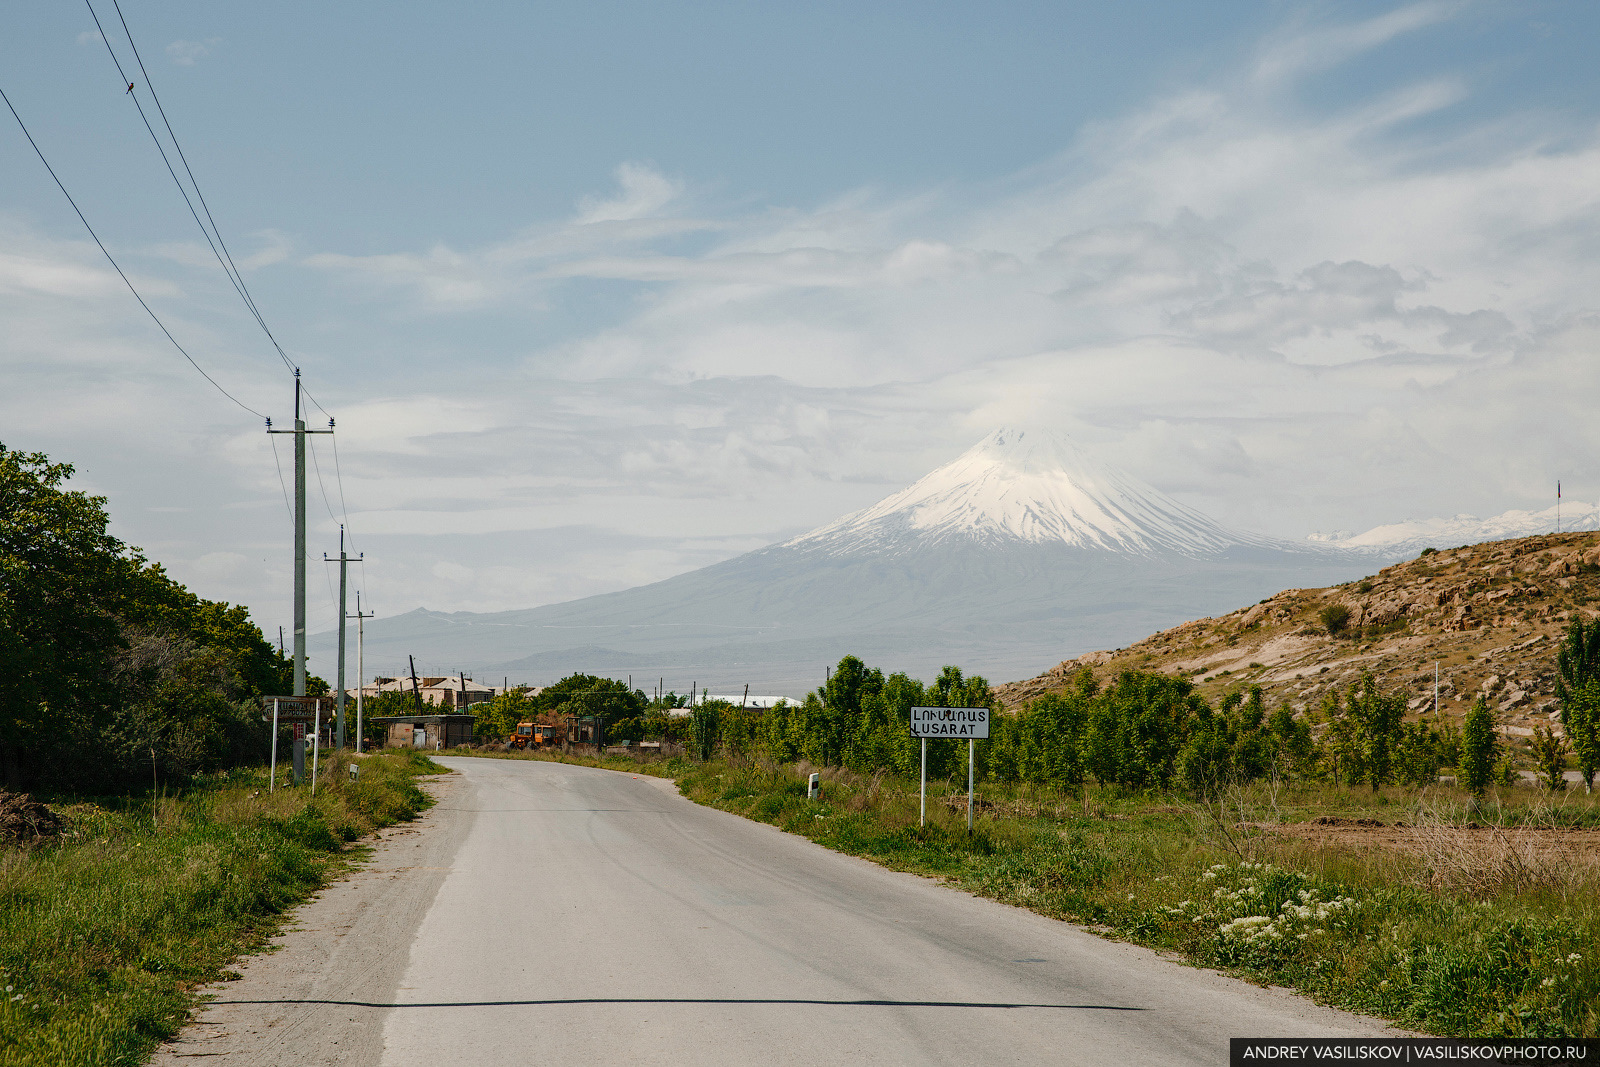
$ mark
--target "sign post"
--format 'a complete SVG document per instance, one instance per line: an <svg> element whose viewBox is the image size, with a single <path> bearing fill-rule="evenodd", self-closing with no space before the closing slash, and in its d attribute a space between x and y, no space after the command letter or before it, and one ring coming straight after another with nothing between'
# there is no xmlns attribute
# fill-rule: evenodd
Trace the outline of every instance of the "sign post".
<svg viewBox="0 0 1600 1067"><path fill-rule="evenodd" d="M271 751L271 758L269 776L269 793L275 791L275 774L279 721L279 704L277 698L272 698L273 715L272 720Z"/></svg>
<svg viewBox="0 0 1600 1067"><path fill-rule="evenodd" d="M975 761L975 739L968 738L968 753L969 757L968 776L967 821L967 829L970 836L972 831L973 817L974 771Z"/></svg>
<svg viewBox="0 0 1600 1067"><path fill-rule="evenodd" d="M318 763L318 757L320 749L320 714L321 702L318 701L313 713L314 729L312 741L312 760L311 793L315 797Z"/></svg>
<svg viewBox="0 0 1600 1067"><path fill-rule="evenodd" d="M922 736L921 741L921 747L919 803L919 827L925 825L926 815L927 748L927 736Z"/></svg>
<svg viewBox="0 0 1600 1067"><path fill-rule="evenodd" d="M269 791L275 789L277 734L281 724L291 725L293 732L292 754L294 784L299 785L304 774L305 738L307 726L320 723L321 712L325 703L332 703L326 698L298 696L264 696L263 701L263 721L272 723L272 750ZM313 749L313 764L315 768L316 753Z"/></svg>
<svg viewBox="0 0 1600 1067"><path fill-rule="evenodd" d="M975 756L974 739L987 739L990 735L990 709L982 708L915 707L911 708L910 728L911 735L922 740L919 826L926 824L927 742L929 738L967 739L969 743L968 808L968 828L971 832Z"/></svg>

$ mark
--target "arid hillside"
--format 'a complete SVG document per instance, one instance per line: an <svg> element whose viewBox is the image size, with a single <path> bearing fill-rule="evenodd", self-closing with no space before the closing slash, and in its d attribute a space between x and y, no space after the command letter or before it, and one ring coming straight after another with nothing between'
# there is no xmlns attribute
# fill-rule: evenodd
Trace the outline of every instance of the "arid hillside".
<svg viewBox="0 0 1600 1067"><path fill-rule="evenodd" d="M1035 678L999 687L1000 698L1009 706L1066 686L1081 666L1092 666L1101 677L1126 668L1192 675L1200 691L1211 698L1238 686L1261 685L1272 705L1285 700L1297 708L1314 706L1331 687L1343 688L1369 670L1383 687L1406 689L1414 714L1432 710L1437 666L1439 711L1447 718L1460 719L1478 695L1485 695L1497 710L1503 732L1526 736L1537 722L1555 721L1554 687L1556 650L1569 619L1600 616L1600 532L1587 532L1527 538L1431 551L1365 579L1323 589L1291 589L1222 617L1200 619L1154 635L1128 648L1090 653L1062 663ZM1325 609L1340 604L1349 617L1336 635L1325 622Z"/></svg>

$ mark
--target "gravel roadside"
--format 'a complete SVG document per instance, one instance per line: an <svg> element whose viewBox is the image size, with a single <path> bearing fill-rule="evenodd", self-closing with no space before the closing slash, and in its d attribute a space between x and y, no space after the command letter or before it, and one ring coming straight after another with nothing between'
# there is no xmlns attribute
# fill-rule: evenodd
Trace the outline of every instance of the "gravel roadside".
<svg viewBox="0 0 1600 1067"><path fill-rule="evenodd" d="M389 827L370 838L372 856L298 908L268 951L245 958L236 966L241 978L207 986L194 1023L155 1052L149 1063L169 1067L194 1058L221 1057L231 1067L278 1067L284 1065L375 1067L381 1057L383 1020L409 959L414 932L431 907L461 839L461 830L472 817L449 803L453 795L464 788L460 776L446 775L419 783L439 802L413 822Z"/></svg>

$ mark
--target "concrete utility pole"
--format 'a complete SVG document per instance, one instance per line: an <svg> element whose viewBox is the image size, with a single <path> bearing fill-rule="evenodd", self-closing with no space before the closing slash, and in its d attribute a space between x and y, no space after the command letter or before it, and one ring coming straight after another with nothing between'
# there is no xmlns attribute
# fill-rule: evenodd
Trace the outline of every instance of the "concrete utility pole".
<svg viewBox="0 0 1600 1067"><path fill-rule="evenodd" d="M294 563L293 616L293 643L294 657L293 696L306 695L306 614L306 491L305 466L306 434L334 433L332 418L327 430L308 430L301 416L301 386L300 373L297 367L295 373L294 430L273 430L268 419L267 430L268 434L293 433L295 437Z"/></svg>
<svg viewBox="0 0 1600 1067"><path fill-rule="evenodd" d="M358 754L363 751L364 728L363 724L364 670L364 619L372 614L362 614L359 589L356 595L358 612L354 616L358 622L358 686L356 699L357 719L355 750ZM342 648L342 630L341 633L341 663L343 659Z"/></svg>
<svg viewBox="0 0 1600 1067"><path fill-rule="evenodd" d="M345 717L346 689L345 673L346 655L347 564L350 560L345 551L344 543L345 532L342 524L340 530L340 547L338 561L340 568L338 646L336 710L336 748L343 749L346 744L346 721ZM354 560L361 563L364 559L363 552ZM324 552L324 562L332 562Z"/></svg>

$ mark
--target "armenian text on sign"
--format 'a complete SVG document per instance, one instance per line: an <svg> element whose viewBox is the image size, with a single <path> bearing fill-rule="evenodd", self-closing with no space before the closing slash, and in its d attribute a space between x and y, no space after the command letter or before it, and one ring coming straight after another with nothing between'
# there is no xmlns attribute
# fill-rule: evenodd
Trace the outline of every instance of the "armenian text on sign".
<svg viewBox="0 0 1600 1067"><path fill-rule="evenodd" d="M334 706L334 700L323 697L309 697L280 696L262 698L263 710L263 721L269 722L273 720L275 703L277 718L282 724L298 720L311 721L319 715L323 718L331 718Z"/></svg>
<svg viewBox="0 0 1600 1067"><path fill-rule="evenodd" d="M987 739L990 735L990 709L982 708L912 707L910 725L911 736L921 738L968 739Z"/></svg>

